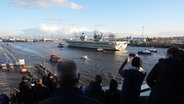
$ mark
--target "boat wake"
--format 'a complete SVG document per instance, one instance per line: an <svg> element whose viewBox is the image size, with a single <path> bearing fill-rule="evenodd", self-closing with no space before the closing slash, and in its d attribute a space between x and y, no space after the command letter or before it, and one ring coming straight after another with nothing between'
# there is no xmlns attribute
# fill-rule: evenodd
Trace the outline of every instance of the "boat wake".
<svg viewBox="0 0 184 104"><path fill-rule="evenodd" d="M89 59L87 55L83 55L82 57L81 55L81 60L88 60Z"/></svg>
<svg viewBox="0 0 184 104"><path fill-rule="evenodd" d="M15 46L13 47L22 51L28 52L29 53L34 54L42 58L42 59L46 59L42 56L44 55L42 55L38 52L34 50L27 48L19 46Z"/></svg>

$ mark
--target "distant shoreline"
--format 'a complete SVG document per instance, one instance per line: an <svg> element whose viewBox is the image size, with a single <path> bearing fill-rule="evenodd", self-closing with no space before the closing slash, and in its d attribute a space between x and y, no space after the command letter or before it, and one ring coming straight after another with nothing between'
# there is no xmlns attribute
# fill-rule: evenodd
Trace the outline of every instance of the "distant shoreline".
<svg viewBox="0 0 184 104"><path fill-rule="evenodd" d="M130 43L129 46L134 46L145 47L149 47L160 48L164 48L175 47L179 47L184 49L184 44L178 44L164 43Z"/></svg>

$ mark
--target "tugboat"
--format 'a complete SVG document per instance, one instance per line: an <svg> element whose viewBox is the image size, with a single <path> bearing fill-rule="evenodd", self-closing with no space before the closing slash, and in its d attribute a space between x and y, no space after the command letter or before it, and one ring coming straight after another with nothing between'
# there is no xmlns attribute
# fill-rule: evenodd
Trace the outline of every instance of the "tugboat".
<svg viewBox="0 0 184 104"><path fill-rule="evenodd" d="M151 52L157 53L156 52L158 51L154 48L151 48L147 49Z"/></svg>
<svg viewBox="0 0 184 104"><path fill-rule="evenodd" d="M57 62L61 61L61 57L60 59L57 55L53 54L50 56L50 57L49 61L53 63L59 63Z"/></svg>

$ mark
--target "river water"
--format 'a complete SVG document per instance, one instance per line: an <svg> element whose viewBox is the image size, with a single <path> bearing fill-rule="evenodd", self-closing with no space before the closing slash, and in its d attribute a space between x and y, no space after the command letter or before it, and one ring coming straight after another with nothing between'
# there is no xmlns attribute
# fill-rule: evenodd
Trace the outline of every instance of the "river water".
<svg viewBox="0 0 184 104"><path fill-rule="evenodd" d="M97 52L97 51L93 49L89 49L79 48L68 47L66 43L64 48L59 48L57 47L60 41L56 42L14 42L12 46L8 46L6 42L1 44L8 49L12 54L12 55L18 59L22 59L21 58L25 59L27 65L28 64L39 64L44 62L46 67L53 72L57 74L55 67L57 65L49 63L49 59L51 54L55 54L64 59L71 59L75 61L79 70L80 70L81 75L81 79L85 86L86 85L91 81L94 80L96 74L98 74L102 75L103 81L103 85L108 85L110 81L111 77L117 79L120 84L122 81L122 77L118 74L118 70L124 60L128 57L129 53L133 53L139 51L139 50L143 50L147 47L137 47L129 46L123 51L113 51ZM156 48L158 52L153 54L154 55L139 55L139 57L141 57L143 61L143 66L147 73L147 75L152 68L157 62L159 58L164 58L167 49L165 48ZM81 56L85 55L87 54L89 59L85 60L86 61L80 60ZM130 64L128 64L127 67L130 67Z"/></svg>

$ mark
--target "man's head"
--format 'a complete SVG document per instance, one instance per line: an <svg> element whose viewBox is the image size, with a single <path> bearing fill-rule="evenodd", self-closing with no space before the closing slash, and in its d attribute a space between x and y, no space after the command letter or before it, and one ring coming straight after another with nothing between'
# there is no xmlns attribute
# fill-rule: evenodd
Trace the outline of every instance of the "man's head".
<svg viewBox="0 0 184 104"><path fill-rule="evenodd" d="M142 62L141 58L137 57L134 57L132 61L132 66L135 67L142 67Z"/></svg>
<svg viewBox="0 0 184 104"><path fill-rule="evenodd" d="M61 85L59 86L76 86L77 83L78 85L79 77L80 77L79 74L77 67L75 62L71 60L64 60L60 61L57 65L58 80L59 80Z"/></svg>
<svg viewBox="0 0 184 104"><path fill-rule="evenodd" d="M181 48L177 47L172 47L168 49L167 52L167 58L173 58L177 60L184 61L184 52Z"/></svg>
<svg viewBox="0 0 184 104"><path fill-rule="evenodd" d="M115 79L111 79L110 84L110 86L109 86L111 90L116 90L118 86L118 84L116 80Z"/></svg>
<svg viewBox="0 0 184 104"><path fill-rule="evenodd" d="M22 76L22 80L27 80L27 77L26 76Z"/></svg>
<svg viewBox="0 0 184 104"><path fill-rule="evenodd" d="M42 79L38 79L38 84L43 84L43 83Z"/></svg>
<svg viewBox="0 0 184 104"><path fill-rule="evenodd" d="M95 83L99 84L99 86L102 82L102 78L101 75L96 75L95 79Z"/></svg>
<svg viewBox="0 0 184 104"><path fill-rule="evenodd" d="M28 82L28 80L27 76L22 76L22 81L24 82Z"/></svg>

